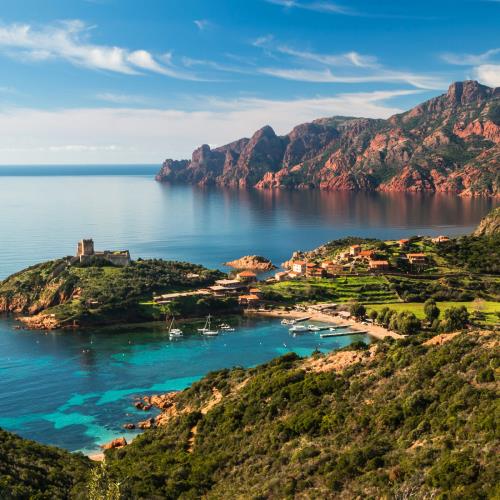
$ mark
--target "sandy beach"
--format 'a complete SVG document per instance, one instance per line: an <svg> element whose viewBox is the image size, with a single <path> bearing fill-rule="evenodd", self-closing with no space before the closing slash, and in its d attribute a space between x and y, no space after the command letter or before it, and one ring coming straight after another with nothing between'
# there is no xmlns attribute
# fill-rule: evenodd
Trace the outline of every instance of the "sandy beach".
<svg viewBox="0 0 500 500"><path fill-rule="evenodd" d="M369 323L363 324L352 319L346 319L323 312L313 310L301 311L294 310L288 311L281 309L276 309L271 311L251 310L245 310L245 314L249 315L267 317L273 317L285 319L295 319L302 318L309 315L311 320L328 323L335 325L347 325L353 330L362 331L375 338L379 339L383 339L388 337L396 339L404 338L404 336L388 330L383 327Z"/></svg>

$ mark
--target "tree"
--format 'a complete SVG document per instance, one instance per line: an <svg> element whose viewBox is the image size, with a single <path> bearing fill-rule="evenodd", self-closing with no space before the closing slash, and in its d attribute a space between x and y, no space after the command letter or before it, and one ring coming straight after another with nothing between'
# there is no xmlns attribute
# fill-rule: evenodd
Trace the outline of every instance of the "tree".
<svg viewBox="0 0 500 500"><path fill-rule="evenodd" d="M440 310L436 304L435 300L433 299L428 299L424 304L424 311L427 321L431 324L438 318L440 314Z"/></svg>
<svg viewBox="0 0 500 500"><path fill-rule="evenodd" d="M109 468L105 459L100 464L92 469L87 486L88 490L88 500L120 500L121 496L120 483L116 482L111 478Z"/></svg>
<svg viewBox="0 0 500 500"><path fill-rule="evenodd" d="M467 327L469 323L469 314L465 306L458 307L452 307L446 310L444 314L445 320L442 326L444 331L450 331L459 330L463 329Z"/></svg>
<svg viewBox="0 0 500 500"><path fill-rule="evenodd" d="M403 334L408 335L415 334L419 332L421 328L421 324L420 320L416 317L414 313L405 311L398 316L398 331Z"/></svg>
<svg viewBox="0 0 500 500"><path fill-rule="evenodd" d="M366 315L366 309L364 305L358 302L353 302L350 306L350 312L355 318L359 319L363 319Z"/></svg>
<svg viewBox="0 0 500 500"><path fill-rule="evenodd" d="M376 310L371 310L369 314L370 319L371 319L375 322L378 316L378 314Z"/></svg>

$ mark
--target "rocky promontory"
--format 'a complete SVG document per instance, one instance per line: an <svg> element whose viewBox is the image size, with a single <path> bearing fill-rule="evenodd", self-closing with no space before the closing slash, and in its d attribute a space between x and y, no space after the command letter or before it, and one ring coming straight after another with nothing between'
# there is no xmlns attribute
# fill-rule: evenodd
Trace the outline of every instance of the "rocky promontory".
<svg viewBox="0 0 500 500"><path fill-rule="evenodd" d="M276 268L270 260L264 257L256 255L251 255L247 256L244 256L238 259L224 263L225 266L231 267L240 270L248 270L260 272L270 271Z"/></svg>
<svg viewBox="0 0 500 500"><path fill-rule="evenodd" d="M500 207L493 210L485 217L481 221L474 233L474 236L488 236L500 233Z"/></svg>
<svg viewBox="0 0 500 500"><path fill-rule="evenodd" d="M491 88L474 81L452 83L447 92L423 103L406 112L392 116L388 120L345 117L326 118L299 125L286 135L278 136L270 126L263 127L250 138L244 138L214 149L205 144L193 152L191 160L166 160L155 179L160 181L235 187L319 189L342 191L444 192L470 196L480 195L493 196L500 195L500 87Z"/></svg>

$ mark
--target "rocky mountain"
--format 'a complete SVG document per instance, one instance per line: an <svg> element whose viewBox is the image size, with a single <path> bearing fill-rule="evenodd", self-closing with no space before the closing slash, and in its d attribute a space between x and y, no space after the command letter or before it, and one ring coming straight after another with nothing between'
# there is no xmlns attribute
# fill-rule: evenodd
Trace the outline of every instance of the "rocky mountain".
<svg viewBox="0 0 500 500"><path fill-rule="evenodd" d="M500 234L500 207L498 207L493 210L485 217L481 221L474 233L474 236L491 236L496 234Z"/></svg>
<svg viewBox="0 0 500 500"><path fill-rule="evenodd" d="M330 190L369 191L450 192L465 195L485 195L492 196L500 194L500 87L491 88L474 81L454 82L446 93L427 101L404 113L395 115L386 120L345 117L324 118L297 126L286 136L277 136L271 127L266 126L258 131L249 139L245 138L214 149L205 144L194 151L191 160L166 160L155 179L163 181L234 187L278 188L318 188Z"/></svg>

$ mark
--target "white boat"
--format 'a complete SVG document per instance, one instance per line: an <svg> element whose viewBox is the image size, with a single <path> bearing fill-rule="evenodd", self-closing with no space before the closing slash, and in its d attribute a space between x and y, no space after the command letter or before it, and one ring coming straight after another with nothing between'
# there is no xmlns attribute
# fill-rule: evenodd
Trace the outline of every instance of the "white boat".
<svg viewBox="0 0 500 500"><path fill-rule="evenodd" d="M174 318L172 318L171 322L168 329L168 333L170 338L176 338L183 337L183 332L181 329L177 328L173 328L174 322Z"/></svg>
<svg viewBox="0 0 500 500"><path fill-rule="evenodd" d="M321 331L321 328L316 325L309 324L307 328L308 328L309 331L313 332L317 332Z"/></svg>
<svg viewBox="0 0 500 500"><path fill-rule="evenodd" d="M301 325L294 325L288 330L292 333L298 333L305 332L309 331L307 326Z"/></svg>
<svg viewBox="0 0 500 500"><path fill-rule="evenodd" d="M230 325L226 323L223 323L219 325L219 329L225 331L231 332L235 331L235 328L230 326Z"/></svg>
<svg viewBox="0 0 500 500"><path fill-rule="evenodd" d="M198 329L203 335L208 336L216 336L220 333L219 332L218 330L212 330L211 327L211 315L208 315L206 320L205 325L202 329Z"/></svg>
<svg viewBox="0 0 500 500"><path fill-rule="evenodd" d="M293 325L295 324L295 320L291 319L283 319L281 322L282 325Z"/></svg>

